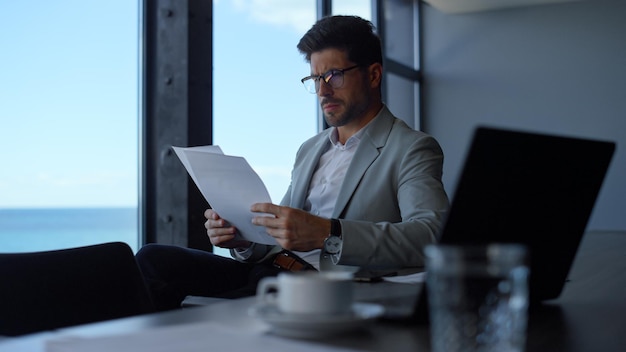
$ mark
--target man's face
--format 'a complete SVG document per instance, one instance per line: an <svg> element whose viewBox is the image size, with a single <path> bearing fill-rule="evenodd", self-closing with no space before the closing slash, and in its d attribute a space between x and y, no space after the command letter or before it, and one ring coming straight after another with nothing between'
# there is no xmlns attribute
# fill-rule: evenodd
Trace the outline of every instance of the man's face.
<svg viewBox="0 0 626 352"><path fill-rule="evenodd" d="M363 118L368 106L371 102L371 91L361 68L356 68L343 73L343 84L338 88L334 88L329 84L321 80L319 90L317 93L323 113L327 123L331 126L339 127L358 123ZM354 66L355 64L347 59L347 54L343 51L336 49L326 49L318 52L312 53L310 63L312 75L322 75L331 70L344 69Z"/></svg>

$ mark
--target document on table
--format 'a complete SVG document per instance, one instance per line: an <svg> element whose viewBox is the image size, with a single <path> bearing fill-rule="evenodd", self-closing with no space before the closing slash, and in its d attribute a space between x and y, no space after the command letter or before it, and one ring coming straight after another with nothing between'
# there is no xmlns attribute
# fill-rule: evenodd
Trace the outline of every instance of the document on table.
<svg viewBox="0 0 626 352"><path fill-rule="evenodd" d="M201 146L187 148L179 147L172 147L201 193L210 205L220 216L238 229L239 235L247 240L258 243L274 245L278 243L266 232L264 227L251 224L252 218L260 215L250 211L250 206L255 203L272 201L262 180L243 157L224 155L219 146Z"/></svg>
<svg viewBox="0 0 626 352"><path fill-rule="evenodd" d="M225 327L218 322L204 322L153 328L131 333L106 336L72 336L71 334L50 339L45 342L45 352L111 352L134 352L138 351L167 352L246 351L281 351L304 352L355 352L360 349L330 345L324 340L319 341L290 339L274 336L265 329L259 328L236 330Z"/></svg>

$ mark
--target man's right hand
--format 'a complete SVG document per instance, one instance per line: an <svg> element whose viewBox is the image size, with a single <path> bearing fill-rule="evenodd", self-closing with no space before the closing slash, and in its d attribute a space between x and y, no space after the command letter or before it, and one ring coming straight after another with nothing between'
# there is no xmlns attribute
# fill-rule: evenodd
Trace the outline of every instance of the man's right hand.
<svg viewBox="0 0 626 352"><path fill-rule="evenodd" d="M223 219L212 209L207 209L204 213L204 215L207 220L205 224L206 231L212 245L223 248L250 248L251 242L244 240L236 239L237 229L229 224Z"/></svg>

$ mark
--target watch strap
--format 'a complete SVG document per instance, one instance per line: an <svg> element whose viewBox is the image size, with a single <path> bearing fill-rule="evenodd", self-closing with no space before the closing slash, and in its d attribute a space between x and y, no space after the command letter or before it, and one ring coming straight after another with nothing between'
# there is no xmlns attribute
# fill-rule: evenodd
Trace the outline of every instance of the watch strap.
<svg viewBox="0 0 626 352"><path fill-rule="evenodd" d="M330 236L337 236L341 238L342 236L342 230L340 220L333 218L330 219L331 223Z"/></svg>

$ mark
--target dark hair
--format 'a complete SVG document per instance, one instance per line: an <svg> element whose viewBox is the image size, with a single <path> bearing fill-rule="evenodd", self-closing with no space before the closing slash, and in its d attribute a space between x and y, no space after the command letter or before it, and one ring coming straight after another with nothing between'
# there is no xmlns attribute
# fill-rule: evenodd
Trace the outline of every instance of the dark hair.
<svg viewBox="0 0 626 352"><path fill-rule="evenodd" d="M306 34L302 37L297 46L298 50L305 55L306 62L310 62L312 53L321 51L328 48L333 48L345 51L347 53L348 59L356 64L364 66L374 63L382 63L382 51L381 40L374 31L375 28L371 22L356 16L342 16L336 15L323 18L316 22Z"/></svg>

